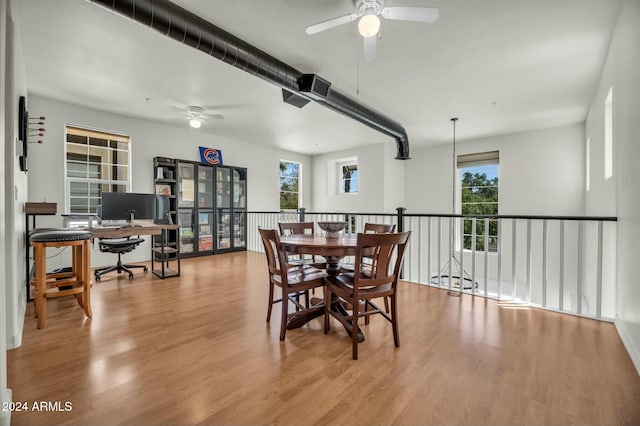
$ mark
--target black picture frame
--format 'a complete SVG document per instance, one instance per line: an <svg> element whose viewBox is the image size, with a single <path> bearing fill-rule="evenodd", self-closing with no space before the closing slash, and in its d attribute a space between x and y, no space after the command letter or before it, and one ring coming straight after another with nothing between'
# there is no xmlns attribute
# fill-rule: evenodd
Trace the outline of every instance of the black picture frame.
<svg viewBox="0 0 640 426"><path fill-rule="evenodd" d="M20 169L22 171L28 171L27 161L28 147L28 113L26 109L26 99L24 96L20 96L19 100L18 111L18 133L19 139L22 143L22 152L19 157Z"/></svg>

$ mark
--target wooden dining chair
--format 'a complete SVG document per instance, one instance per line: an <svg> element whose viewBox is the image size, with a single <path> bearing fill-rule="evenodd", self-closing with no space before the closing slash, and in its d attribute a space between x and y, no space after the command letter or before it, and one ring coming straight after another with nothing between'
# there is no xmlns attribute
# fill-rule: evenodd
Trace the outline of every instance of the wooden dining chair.
<svg viewBox="0 0 640 426"><path fill-rule="evenodd" d="M285 235L304 234L308 234L313 235L315 227L313 222L279 222L278 224L280 235L285 236Z"/></svg>
<svg viewBox="0 0 640 426"><path fill-rule="evenodd" d="M362 232L372 234L391 233L395 232L396 226L395 224L387 224L365 223ZM367 274L370 273L371 267L371 253L363 253L363 263L361 266L361 273ZM354 264L349 262L340 262L340 268L342 272L354 272ZM384 299L385 312L389 314L389 302L387 296ZM366 323L369 323L369 317L366 317Z"/></svg>
<svg viewBox="0 0 640 426"><path fill-rule="evenodd" d="M395 232L396 226L395 224L385 224L365 223L363 229L363 233L370 234L391 233ZM354 264L350 262L341 262L340 267L342 272L354 272ZM364 260L369 260L370 260L371 256L365 253ZM365 263L370 263L369 261Z"/></svg>
<svg viewBox="0 0 640 426"><path fill-rule="evenodd" d="M328 333L330 326L330 316L334 316L343 326L349 330L352 337L352 355L354 360L358 360L358 322L360 317L366 317L376 314L380 314L392 324L395 347L400 345L398 328L397 311L397 284L407 243L411 232L403 233L367 234L361 233L357 235L357 249L354 273L344 273L327 277L325 291L325 312L324 333ZM352 315L342 315L339 311L331 309L334 294L352 306ZM391 304L391 311L389 315L374 304L371 300L382 297L389 297ZM362 267L365 256L371 256L371 270L369 274L362 273ZM361 302L365 307L361 313Z"/></svg>
<svg viewBox="0 0 640 426"><path fill-rule="evenodd" d="M324 286L324 279L327 275L326 272L310 265L293 265L289 263L287 253L283 250L278 234L275 230L259 229L261 237L265 250L269 272L269 300L267 316L267 322L270 321L273 304L282 302L281 317L280 340L284 342L288 320L295 315L299 315L309 310L309 290ZM280 299L274 300L274 290L276 286L281 288L283 294ZM288 309L290 301L296 308L296 312L289 314ZM299 296L304 294L306 305L304 306L299 303Z"/></svg>
<svg viewBox="0 0 640 426"><path fill-rule="evenodd" d="M391 233L395 232L396 226L395 224L383 224L369 223L365 223L363 229L363 233L372 233L376 234L385 233Z"/></svg>
<svg viewBox="0 0 640 426"><path fill-rule="evenodd" d="M279 222L278 225L281 236L298 235L305 234L310 235L314 235L315 226L314 222ZM289 264L304 264L313 266L320 269L326 269L326 262L319 256L312 255L311 257L306 258L300 255L289 254Z"/></svg>

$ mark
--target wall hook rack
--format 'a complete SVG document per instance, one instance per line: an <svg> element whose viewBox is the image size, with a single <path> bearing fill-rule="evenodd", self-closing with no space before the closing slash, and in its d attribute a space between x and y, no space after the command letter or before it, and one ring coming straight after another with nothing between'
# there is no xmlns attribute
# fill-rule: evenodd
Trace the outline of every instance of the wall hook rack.
<svg viewBox="0 0 640 426"><path fill-rule="evenodd" d="M20 169L22 171L28 171L28 165L27 161L28 155L28 144L31 143L42 144L44 135L46 129L44 126L46 118L44 116L34 117L29 117L26 107L26 97L20 95L18 109L18 137L22 145L22 152L19 157Z"/></svg>
<svg viewBox="0 0 640 426"><path fill-rule="evenodd" d="M20 96L19 100L18 111L18 133L19 139L22 143L22 152L19 158L20 168L21 171L28 171L27 160L27 156L28 152L27 148L28 140L27 142L28 134L28 113L26 109L26 99L24 96Z"/></svg>

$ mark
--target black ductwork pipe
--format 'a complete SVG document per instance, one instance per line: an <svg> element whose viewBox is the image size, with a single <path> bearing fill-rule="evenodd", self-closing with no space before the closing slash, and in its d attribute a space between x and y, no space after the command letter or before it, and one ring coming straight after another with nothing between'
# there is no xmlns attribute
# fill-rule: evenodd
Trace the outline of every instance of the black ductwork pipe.
<svg viewBox="0 0 640 426"><path fill-rule="evenodd" d="M279 87L304 97L309 97L301 92L299 83L303 73L183 8L167 0L88 0L142 24L148 26L173 39L203 52L233 66L263 79ZM404 160L409 158L409 143L406 131L399 123L361 104L330 87L326 98L309 98L324 106L358 121L395 139L397 143L397 159Z"/></svg>

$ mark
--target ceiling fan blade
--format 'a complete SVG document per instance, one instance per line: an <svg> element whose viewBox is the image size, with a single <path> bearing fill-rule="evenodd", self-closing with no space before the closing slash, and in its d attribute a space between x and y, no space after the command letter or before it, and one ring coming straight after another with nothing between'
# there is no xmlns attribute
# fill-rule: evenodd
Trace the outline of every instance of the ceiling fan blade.
<svg viewBox="0 0 640 426"><path fill-rule="evenodd" d="M438 19L439 15L439 8L415 7L384 7L381 12L382 16L387 19L398 20L432 23Z"/></svg>
<svg viewBox="0 0 640 426"><path fill-rule="evenodd" d="M373 61L376 57L377 43L377 34L370 37L363 37L364 41L364 61L369 62Z"/></svg>
<svg viewBox="0 0 640 426"><path fill-rule="evenodd" d="M355 21L354 20L359 16L355 13L351 13L353 14L346 15L328 20L314 25L312 25L306 28L306 34L312 35L325 30L344 24Z"/></svg>
<svg viewBox="0 0 640 426"><path fill-rule="evenodd" d="M221 114L205 114L205 117L208 119L224 119L224 116Z"/></svg>

